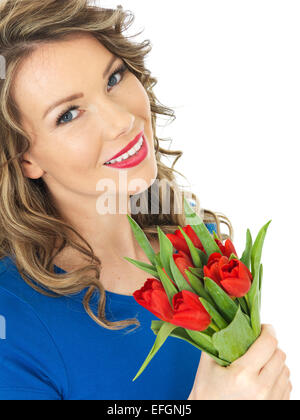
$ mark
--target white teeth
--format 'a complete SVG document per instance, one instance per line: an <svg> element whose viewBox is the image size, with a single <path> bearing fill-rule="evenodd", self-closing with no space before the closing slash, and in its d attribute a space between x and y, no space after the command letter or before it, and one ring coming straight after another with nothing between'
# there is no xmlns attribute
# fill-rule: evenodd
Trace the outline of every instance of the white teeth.
<svg viewBox="0 0 300 420"><path fill-rule="evenodd" d="M136 153L134 149L133 151L132 149L128 151L128 155L131 156L132 156Z"/></svg>
<svg viewBox="0 0 300 420"><path fill-rule="evenodd" d="M105 164L110 164L119 163L122 161L127 159L137 153L141 148L143 144L143 137L141 137L141 138L135 146L133 147L127 152L116 159L109 161Z"/></svg>

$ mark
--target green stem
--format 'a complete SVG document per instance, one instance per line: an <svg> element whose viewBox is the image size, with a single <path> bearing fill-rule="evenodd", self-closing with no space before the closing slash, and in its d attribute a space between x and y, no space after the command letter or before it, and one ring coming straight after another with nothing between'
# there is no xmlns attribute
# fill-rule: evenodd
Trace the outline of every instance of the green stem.
<svg viewBox="0 0 300 420"><path fill-rule="evenodd" d="M250 307L249 298L248 294L244 296L245 300L247 304L248 310L249 308L249 314L250 312Z"/></svg>
<svg viewBox="0 0 300 420"><path fill-rule="evenodd" d="M220 330L217 326L213 321L211 321L210 328L212 328L215 332L219 332Z"/></svg>
<svg viewBox="0 0 300 420"><path fill-rule="evenodd" d="M249 306L246 299L245 298L245 297L241 298L238 298L238 300L242 308L243 312L247 314L249 317L250 315L250 313Z"/></svg>

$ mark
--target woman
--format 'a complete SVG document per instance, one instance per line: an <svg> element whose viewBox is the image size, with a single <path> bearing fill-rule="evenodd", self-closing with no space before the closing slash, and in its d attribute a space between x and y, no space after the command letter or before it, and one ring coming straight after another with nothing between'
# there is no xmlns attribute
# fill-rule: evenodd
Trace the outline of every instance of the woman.
<svg viewBox="0 0 300 420"><path fill-rule="evenodd" d="M114 10L96 8L84 0L54 1L12 0L0 2L0 51L6 62L5 79L1 80L1 212L1 241L0 314L6 322L6 337L0 343L0 399L137 399L289 399L291 388L284 352L279 350L271 328L264 327L262 335L245 356L227 369L217 366L203 354L199 367L199 351L187 343L170 338L144 375L133 383L133 378L153 342L153 334L149 328L153 316L135 302L132 294L148 277L124 260L124 256L147 262L133 236L126 215L138 207L136 197L142 202L155 201L148 193L155 180L164 180L171 192L171 208L168 214L155 214L140 212L134 216L147 234L154 249L159 249L155 226L160 225L166 233L185 223L184 216L174 211L180 192L174 180L174 170L161 162L161 155L174 155L178 159L182 153L167 151L160 147L155 128L157 114L174 116L171 110L159 104L152 90L156 81L144 65L144 58L151 48L148 42L134 43L122 34L131 22L133 16L119 8ZM232 234L230 221L205 210L204 219L207 224L214 217L216 230L220 236L220 222L227 224ZM160 210L167 199L161 184L158 197ZM104 212L106 200L113 205L113 211Z"/></svg>

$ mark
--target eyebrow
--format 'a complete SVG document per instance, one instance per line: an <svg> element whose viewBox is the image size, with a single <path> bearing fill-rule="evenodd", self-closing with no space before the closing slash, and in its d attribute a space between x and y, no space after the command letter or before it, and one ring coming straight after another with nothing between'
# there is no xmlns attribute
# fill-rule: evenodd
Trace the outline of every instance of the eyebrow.
<svg viewBox="0 0 300 420"><path fill-rule="evenodd" d="M49 107L48 107L43 116L43 120L47 115L47 114L60 105L67 102L73 101L76 99L78 99L84 97L84 95L81 91L81 93L74 94L65 98L63 98L55 102ZM104 71L103 75L103 79L105 79L109 72L112 66L117 59L119 59L119 57L115 55L113 55L106 68Z"/></svg>

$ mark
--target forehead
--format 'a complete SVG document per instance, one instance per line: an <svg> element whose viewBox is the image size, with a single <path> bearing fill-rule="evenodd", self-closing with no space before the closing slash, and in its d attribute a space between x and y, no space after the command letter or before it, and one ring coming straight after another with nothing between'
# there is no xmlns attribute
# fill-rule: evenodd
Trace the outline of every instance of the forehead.
<svg viewBox="0 0 300 420"><path fill-rule="evenodd" d="M37 108L43 111L48 104L61 97L70 95L77 91L88 88L89 84L93 82L93 77L97 74L100 84L100 75L113 54L108 50L95 38L89 34L77 34L62 40L39 45L32 53L21 62L15 75L12 87L12 94L22 113L26 114L26 108L32 111Z"/></svg>

